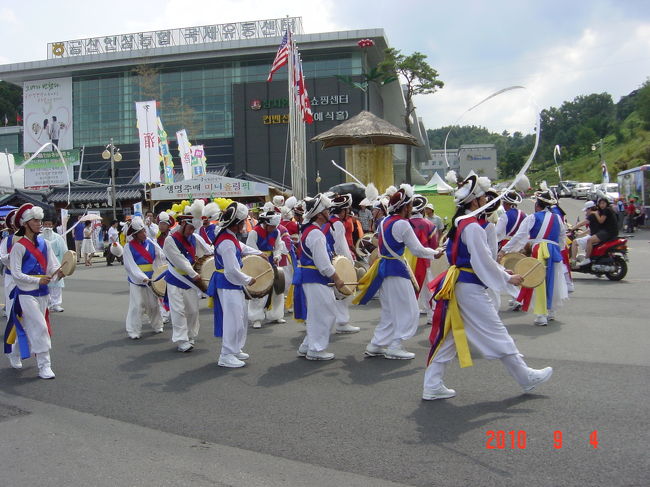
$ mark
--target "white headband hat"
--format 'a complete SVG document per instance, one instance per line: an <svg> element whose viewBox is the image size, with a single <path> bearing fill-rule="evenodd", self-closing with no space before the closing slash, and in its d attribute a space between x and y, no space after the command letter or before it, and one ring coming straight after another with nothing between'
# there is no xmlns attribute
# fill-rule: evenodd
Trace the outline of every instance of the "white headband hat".
<svg viewBox="0 0 650 487"><path fill-rule="evenodd" d="M284 196L280 195L277 195L272 198L272 202L275 207L280 207L284 205L285 201L285 200Z"/></svg>
<svg viewBox="0 0 650 487"><path fill-rule="evenodd" d="M222 213L219 221L218 226L223 229L235 224L243 222L248 216L249 211L247 206L241 203L235 202L231 202L228 206Z"/></svg>
<svg viewBox="0 0 650 487"><path fill-rule="evenodd" d="M390 197L388 205L388 212L392 214L398 211L405 206L413 201L414 195L414 189L411 185L405 184L401 184L400 189L394 192Z"/></svg>
<svg viewBox="0 0 650 487"><path fill-rule="evenodd" d="M133 217L129 224L128 230L127 231L127 235L131 236L137 233L145 228L145 225L143 220L141 216L137 216Z"/></svg>
<svg viewBox="0 0 650 487"><path fill-rule="evenodd" d="M479 197L484 195L491 185L489 178L485 177L480 177L470 170L470 174L463 180L457 183L458 185L454 193L454 200L456 205L458 206L466 204ZM452 181L456 174L454 171L449 171L446 177L447 182Z"/></svg>
<svg viewBox="0 0 650 487"><path fill-rule="evenodd" d="M31 203L25 203L17 210L14 219L14 224L16 228L24 226L27 222L33 219L40 220L44 219L44 211L41 207L32 205Z"/></svg>
<svg viewBox="0 0 650 487"><path fill-rule="evenodd" d="M319 193L313 198L306 198L304 206L305 210L303 217L305 221L309 221L318 214L325 210L329 209L331 206L331 200L324 194Z"/></svg>
<svg viewBox="0 0 650 487"><path fill-rule="evenodd" d="M221 209L217 203L212 202L205 205L202 211L202 217L209 219L217 219L221 213Z"/></svg>

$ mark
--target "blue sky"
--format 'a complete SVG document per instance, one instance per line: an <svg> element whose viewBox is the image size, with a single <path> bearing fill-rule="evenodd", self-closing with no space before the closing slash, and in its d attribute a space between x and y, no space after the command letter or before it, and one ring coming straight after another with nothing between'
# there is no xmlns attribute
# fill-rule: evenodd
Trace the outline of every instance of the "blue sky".
<svg viewBox="0 0 650 487"><path fill-rule="evenodd" d="M556 106L579 95L607 92L616 100L638 87L650 76L650 2L638 0L548 0L543 2L499 0L488 1L422 1L418 0L386 1L320 0L316 2L252 0L151 0L98 2L70 0L57 4L31 0L12 2L2 0L0 6L0 59L1 64L44 59L48 42L102 35L285 16L302 16L306 33L380 27L385 29L390 44L404 53L423 52L446 85L438 93L417 98L418 113L429 129L453 123L468 108L490 94L508 86L524 85L527 91L515 91L497 98L462 118L461 123L482 125L496 131L531 131L537 108Z"/></svg>

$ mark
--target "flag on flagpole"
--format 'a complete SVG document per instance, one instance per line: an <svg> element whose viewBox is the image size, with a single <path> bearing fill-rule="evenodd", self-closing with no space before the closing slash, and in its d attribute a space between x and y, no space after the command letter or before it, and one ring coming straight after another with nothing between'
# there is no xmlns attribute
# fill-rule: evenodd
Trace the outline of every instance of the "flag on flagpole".
<svg viewBox="0 0 650 487"><path fill-rule="evenodd" d="M289 55L289 44L290 46L289 38L290 36L288 28L283 37L280 45L277 52L269 74L266 82L271 82L274 73L282 67L287 64Z"/></svg>
<svg viewBox="0 0 650 487"><path fill-rule="evenodd" d="M136 102L136 116L140 142L140 168L139 183L161 183L159 151L159 143L157 117L156 104L155 100L144 102Z"/></svg>
<svg viewBox="0 0 650 487"><path fill-rule="evenodd" d="M184 180L192 179L192 156L191 147L186 130L187 129L183 129L176 132L177 142L179 154L181 160Z"/></svg>
<svg viewBox="0 0 650 487"><path fill-rule="evenodd" d="M309 124L313 124L313 115L311 109L311 105L308 94L306 89L302 66L302 61L300 55L298 54L299 67L298 90L300 100L300 108L303 120Z"/></svg>

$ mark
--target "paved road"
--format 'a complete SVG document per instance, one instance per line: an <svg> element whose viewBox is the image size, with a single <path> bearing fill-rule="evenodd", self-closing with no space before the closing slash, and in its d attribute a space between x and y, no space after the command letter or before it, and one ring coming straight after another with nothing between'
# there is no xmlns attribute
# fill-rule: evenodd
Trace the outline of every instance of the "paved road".
<svg viewBox="0 0 650 487"><path fill-rule="evenodd" d="M532 315L503 311L504 320L529 364L536 367L551 365L556 369L552 380L533 394L523 395L498 362L478 358L468 370L451 365L445 383L457 390L458 396L448 401L420 401L428 330L424 323L407 347L418 355L414 361L392 361L362 356L379 314L377 303L352 310L353 321L363 329L358 335L333 337L331 349L338 357L332 362L311 362L296 358L295 351L303 336L302 325L292 322L250 331L247 350L252 356L248 367L232 370L216 367L219 341L211 336L210 309L201 312L202 330L195 352L179 355L170 342L170 330L161 335L146 333L140 341L128 341L124 329L128 292L122 267L79 267L64 291L65 313L54 315L53 367L58 377L53 381L38 380L33 362L21 371L0 368L0 432L3 449L3 485L34 485L41 474L53 477L40 485L237 485L396 485L558 485L648 485L650 469L648 462L649 346L647 291L650 280L650 232L640 232L631 241L631 268L627 279L617 284L587 276L576 276L576 291L555 322L546 328L532 327ZM525 431L526 448L504 449L486 448L489 431ZM569 200L565 205L573 221L582 203ZM562 431L562 448L554 449L554 431ZM599 448L592 447L588 436L596 429Z"/></svg>

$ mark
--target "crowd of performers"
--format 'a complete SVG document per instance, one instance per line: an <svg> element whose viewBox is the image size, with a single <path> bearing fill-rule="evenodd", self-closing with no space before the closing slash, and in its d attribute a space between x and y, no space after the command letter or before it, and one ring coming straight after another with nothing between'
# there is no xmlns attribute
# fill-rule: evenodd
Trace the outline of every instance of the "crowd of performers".
<svg viewBox="0 0 650 487"><path fill-rule="evenodd" d="M429 318L431 347L424 378L423 400L450 398L456 394L443 383L446 365L457 355L462 368L473 364L469 345L488 359L499 359L524 391L530 391L550 378L553 368L530 369L499 317L500 294L508 294L510 310L534 311L534 325L547 326L572 289L564 216L552 191L545 187L534 194L535 212L528 216L518 208L523 196L514 189L501 195L490 187L490 180L473 174L459 181L452 171L447 180L454 183L456 212L445 235L424 215L428 202L408 185L388 188L382 195L370 184L363 204L372 208L377 249L376 258L355 285L359 286L354 296L341 292L352 283L344 282L333 263L335 258L360 259L346 237L345 222L354 203L350 194L323 193L300 201L276 197L265 205L253 226L246 206L234 201L224 208L198 199L178 211L135 217L123 228L122 247L116 221L108 232L112 255L123 262L129 284L129 302L125 331L131 340L141 339L143 326L147 321L155 333L161 333L165 324L172 321L172 341L178 353L192 352L199 332L199 303L207 296L213 309L214 336L222 338L218 366L233 368L244 367L249 356L245 351L248 327L259 328L269 322L284 323L286 312L293 312L296 320L305 322L305 336L296 353L308 360L332 360L335 356L329 349L331 332L353 334L361 330L350 323L350 304L364 305L377 298L382 312L364 354L394 360L414 359L406 344L415 335L423 308ZM61 278L55 244L42 229L43 210L25 204L5 220L10 233L0 244L0 257L6 268L5 283L8 323L5 334L5 351L13 368L22 368L22 361L35 353L41 379L53 378L49 354L50 345L48 311L59 305L53 285ZM274 286L267 297L251 297L247 291L257 280L242 271L244 256L259 255L284 275L284 286ZM535 289L520 288L523 278L498 264L502 255L523 250L546 266L546 280ZM206 284L197 264L212 256L215 270ZM449 263L447 270L435 276L430 261L444 257ZM154 293L152 286L161 279L167 283L164 297Z"/></svg>

